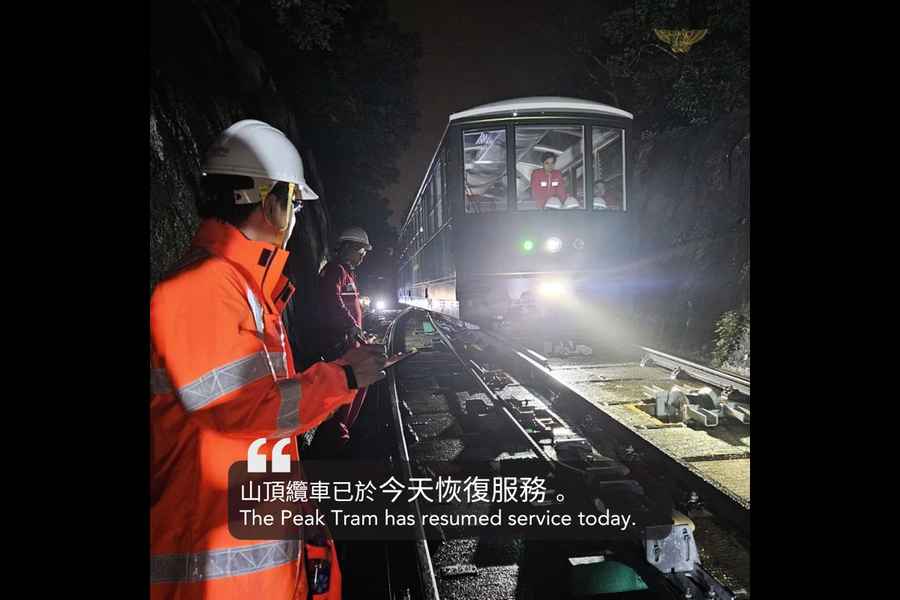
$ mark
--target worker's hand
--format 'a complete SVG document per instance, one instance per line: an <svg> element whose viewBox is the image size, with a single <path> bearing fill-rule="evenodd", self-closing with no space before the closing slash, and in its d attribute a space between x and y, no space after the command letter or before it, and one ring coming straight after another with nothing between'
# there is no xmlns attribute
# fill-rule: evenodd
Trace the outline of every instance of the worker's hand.
<svg viewBox="0 0 900 600"><path fill-rule="evenodd" d="M384 346L377 344L370 344L357 347L350 350L341 357L352 369L359 388L366 387L382 379L387 375L384 369L387 357Z"/></svg>

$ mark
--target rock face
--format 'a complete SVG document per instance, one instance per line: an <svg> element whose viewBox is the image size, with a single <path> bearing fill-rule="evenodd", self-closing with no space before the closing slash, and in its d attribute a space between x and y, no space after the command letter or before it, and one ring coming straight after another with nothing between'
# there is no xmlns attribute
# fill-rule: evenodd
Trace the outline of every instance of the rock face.
<svg viewBox="0 0 900 600"><path fill-rule="evenodd" d="M305 164L307 181L323 199L328 199L317 173L311 149L305 146L295 118L269 76L261 55L242 41L239 22L234 13L234 7L226 3L178 2L167 4L156 12L151 67L149 130L150 153L150 291L186 250L199 224L197 208L202 199L200 166L204 151L220 132L236 121L248 118L263 120L282 130L300 150ZM286 321L297 339L304 339L300 320L291 317L309 308L327 239L328 217L324 202L305 203L290 243L291 256L287 269L299 289L286 312Z"/></svg>
<svg viewBox="0 0 900 600"><path fill-rule="evenodd" d="M634 234L637 261L633 270L637 296L634 306L635 321L642 324L644 339L675 351L699 357L709 357L713 349L716 323L726 311L744 311L749 322L750 257L749 252L750 215L750 139L749 114L736 112L710 125L672 131L637 142L632 163L634 167L630 198L637 217ZM746 346L749 355L749 336L747 332Z"/></svg>
<svg viewBox="0 0 900 600"><path fill-rule="evenodd" d="M150 282L151 290L185 251L199 224L197 209L200 191L200 163L202 156L200 148L212 139L214 130L227 126L228 114L234 114L236 107L222 105L217 115L206 113L177 90L161 82L150 91Z"/></svg>

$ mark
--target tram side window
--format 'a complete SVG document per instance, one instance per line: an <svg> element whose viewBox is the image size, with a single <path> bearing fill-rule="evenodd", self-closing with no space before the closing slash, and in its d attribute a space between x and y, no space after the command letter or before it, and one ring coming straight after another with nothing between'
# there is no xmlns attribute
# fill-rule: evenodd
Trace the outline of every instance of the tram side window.
<svg viewBox="0 0 900 600"><path fill-rule="evenodd" d="M404 242L404 251L408 257L414 253L414 249L412 245L413 241L413 230L414 224L411 218L405 227Z"/></svg>
<svg viewBox="0 0 900 600"><path fill-rule="evenodd" d="M502 129L471 130L463 133L465 175L465 213L478 213L504 211L507 207L506 130Z"/></svg>
<svg viewBox="0 0 900 600"><path fill-rule="evenodd" d="M594 126L592 133L593 183L593 209L598 210L625 210L624 157L623 129Z"/></svg>
<svg viewBox="0 0 900 600"><path fill-rule="evenodd" d="M413 225L413 230L412 234L413 238L413 252L419 251L420 245L420 229L419 206L418 204L414 212Z"/></svg>
<svg viewBox="0 0 900 600"><path fill-rule="evenodd" d="M438 161L434 170L433 183L434 204L435 222L436 230L439 230L445 221L445 217L443 215L443 207L442 174L440 162ZM439 161L441 160L439 155Z"/></svg>
<svg viewBox="0 0 900 600"><path fill-rule="evenodd" d="M565 209L585 209L584 194L583 144L584 132L581 126L545 126L516 126L516 193L518 210Z"/></svg>
<svg viewBox="0 0 900 600"><path fill-rule="evenodd" d="M425 221L423 213L423 203L420 201L417 206L417 231L416 229L417 242L416 246L418 251L424 246L425 236Z"/></svg>
<svg viewBox="0 0 900 600"><path fill-rule="evenodd" d="M423 191L422 197L424 224L424 240L427 241L434 232L433 221L432 223L433 215L433 180L429 180Z"/></svg>
<svg viewBox="0 0 900 600"><path fill-rule="evenodd" d="M441 193L443 209L442 209L444 221L449 221L452 215L449 196L447 192L446 156L446 150L442 148L440 156L441 189Z"/></svg>
<svg viewBox="0 0 900 600"><path fill-rule="evenodd" d="M428 185L428 194L430 199L428 224L429 228L428 237L429 238L436 233L439 227L438 217L439 209L439 198L436 184L437 182L433 176Z"/></svg>

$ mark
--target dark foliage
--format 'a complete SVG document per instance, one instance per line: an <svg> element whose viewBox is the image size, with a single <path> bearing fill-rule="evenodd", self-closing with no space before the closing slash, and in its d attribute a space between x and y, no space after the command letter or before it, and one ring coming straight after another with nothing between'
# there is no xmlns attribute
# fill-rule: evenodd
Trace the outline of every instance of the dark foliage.
<svg viewBox="0 0 900 600"><path fill-rule="evenodd" d="M635 307L635 323L640 323L647 340L683 353L723 361L735 338L744 336L742 328L716 331L716 323L724 313L744 315L749 330L749 307L750 143L749 121L750 35L749 0L622 0L608 4L577 0L561 23L574 58L571 79L579 83L578 95L625 108L635 114L635 135L631 148L630 207L636 212L636 285L644 289ZM708 29L708 33L685 53L676 52L656 36L654 29Z"/></svg>
<svg viewBox="0 0 900 600"><path fill-rule="evenodd" d="M575 18L567 20L566 29L574 34L573 52L582 58L590 92L617 106L626 106L635 113L639 131L658 131L676 127L711 123L724 114L749 109L750 47L749 0L627 0L615 3L611 12L598 9L593 2L579 2ZM657 38L654 29L708 29L708 34L685 53L679 53Z"/></svg>

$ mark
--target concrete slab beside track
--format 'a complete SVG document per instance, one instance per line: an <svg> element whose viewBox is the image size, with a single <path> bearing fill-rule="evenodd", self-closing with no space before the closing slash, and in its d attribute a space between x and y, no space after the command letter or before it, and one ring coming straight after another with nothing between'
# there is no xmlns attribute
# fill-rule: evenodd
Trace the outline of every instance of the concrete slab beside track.
<svg viewBox="0 0 900 600"><path fill-rule="evenodd" d="M638 435L674 458L689 463L703 473L706 477L732 492L750 507L750 426L722 419L717 427L708 429L697 426L671 427L642 409L650 399L644 387L654 385L668 390L675 384L686 385L669 379L667 371L656 366L642 367L638 364L626 365L618 364L606 367L579 368L551 373L553 377L568 384L597 408L631 429Z"/></svg>

